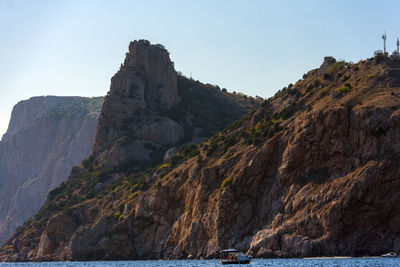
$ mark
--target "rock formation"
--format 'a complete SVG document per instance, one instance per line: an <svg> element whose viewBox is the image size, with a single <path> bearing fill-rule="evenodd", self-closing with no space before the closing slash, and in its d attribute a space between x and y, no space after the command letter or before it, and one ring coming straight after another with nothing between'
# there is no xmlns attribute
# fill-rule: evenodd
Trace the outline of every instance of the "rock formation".
<svg viewBox="0 0 400 267"><path fill-rule="evenodd" d="M324 60L321 66L319 67L318 72L319 74L323 74L328 72L327 71L331 65L332 66L335 62L336 64L336 59L330 56L326 56L325 58L324 56Z"/></svg>
<svg viewBox="0 0 400 267"><path fill-rule="evenodd" d="M72 167L78 164L85 158L89 156L93 145L98 117L103 100L102 98L57 97L53 96L35 97L28 100L20 102L14 107L7 132L0 143L0 243L4 242L15 229L37 212L42 205L49 191L60 185L68 176Z"/></svg>
<svg viewBox="0 0 400 267"><path fill-rule="evenodd" d="M61 201L67 201L59 211L68 211L72 205L97 194L102 194L119 175L113 172L135 172L153 164L161 162L168 150L167 157L173 158L181 144L197 143L219 131L242 116L258 104L255 99L228 93L218 87L192 80L176 73L169 58L169 54L162 45L151 45L147 40L131 42L124 64L112 79L110 92L106 96L100 117L92 156L82 162L83 169L73 168L69 179L50 193L44 207L38 214L48 214L47 209L60 208L52 203L53 197L66 190L72 189L71 185L84 176L88 179L81 188L85 191L77 197L72 197L77 192L70 192L65 196L57 198ZM10 140L16 132L29 132L24 127L34 120L41 121L41 117L47 118L48 110L58 105L57 99L46 98L38 102L46 102L46 108L39 105L27 103L23 106L17 105L16 110L29 110L29 114L23 113L19 116L14 116L5 139ZM53 230L58 231L61 236L54 237L52 230L40 242L40 249L34 252L41 258L54 251L55 241L63 235L61 232L65 230L71 234L75 232L78 221L82 219L82 223L92 217L92 213L82 216L77 214L74 219L63 215L52 221L57 225ZM68 149L69 142L63 141L63 136L56 139L43 133L43 142L34 145L49 147L47 141L64 150ZM60 166L59 161L64 162L66 158L58 159L55 155L47 165L52 172ZM109 219L98 223L102 230L108 230ZM61 165L67 171L80 161L68 161L68 166ZM67 253L72 256L76 254L75 249L81 249L85 242L80 245L75 243L73 251ZM154 182L158 172L154 172L144 182ZM46 193L63 179L59 179L50 186L46 187ZM90 176L81 172L86 168L92 172ZM26 204L32 196L25 194ZM57 119L54 128L59 129ZM65 225L59 229L59 223ZM105 234L101 231L96 236ZM36 177L31 184L35 185ZM46 132L52 133L52 128ZM3 155L9 155L7 150ZM143 183L142 188L146 187Z"/></svg>
<svg viewBox="0 0 400 267"><path fill-rule="evenodd" d="M378 255L388 251L400 251L399 159L400 155L400 89L392 86L400 82L400 63L394 59L378 60L372 58L355 64L331 61L328 65L308 72L302 80L276 93L274 97L262 103L260 107L200 144L192 144L181 149L173 156L168 153L167 160L150 169L140 172L127 168L105 166L107 159L100 156L124 145L119 139L104 139L96 153L79 167L74 168L68 181L51 192L46 203L36 215L17 230L1 249L0 259L8 261L152 259L167 258L213 258L221 248L232 247L251 252L258 257L349 256ZM187 113L180 114L175 106L185 107L182 97L180 102L168 108L175 113L174 118L190 118ZM108 126L106 133L120 131L122 125L99 124L99 128ZM102 116L107 117L110 110L103 108ZM153 131L149 130L141 138L152 135ZM117 162L121 162L127 154L121 154ZM187 125L178 123L184 129L192 129ZM136 127L133 121L127 127ZM132 142L140 137L135 135Z"/></svg>
<svg viewBox="0 0 400 267"><path fill-rule="evenodd" d="M228 103L229 94L224 94L216 88L208 96L197 99L195 94L191 95L184 91L193 90L201 83L192 82L183 77L178 77L169 56L169 52L161 45L152 45L145 40L131 42L125 61L120 70L112 77L110 90L105 99L103 110L100 117L94 150L94 157L109 167L128 165L136 170L140 170L160 161L169 148L181 145L185 142L196 142L196 137L207 137L204 133L197 136L194 131L196 127L204 128L206 124L193 125L191 118L197 115L192 105L184 107L178 104L183 97L183 102L192 102L196 101L202 103L210 101L214 98L222 98L223 102ZM234 100L230 107L237 111L227 115L227 121L220 121L217 125L212 127L214 131L220 130L246 112L246 107L242 107ZM198 112L203 120L208 121L210 116L200 110L208 106L204 105ZM177 113L186 113L184 117L176 117ZM252 106L248 100L243 103ZM200 92L208 88L201 88Z"/></svg>

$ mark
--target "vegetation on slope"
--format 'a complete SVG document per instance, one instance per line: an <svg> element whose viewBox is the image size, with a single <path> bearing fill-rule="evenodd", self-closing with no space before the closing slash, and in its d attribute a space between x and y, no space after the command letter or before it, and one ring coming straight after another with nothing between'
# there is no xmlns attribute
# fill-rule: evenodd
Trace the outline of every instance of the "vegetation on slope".
<svg viewBox="0 0 400 267"><path fill-rule="evenodd" d="M204 137L208 137L224 129L228 125L232 123L250 110L258 105L260 100L241 94L235 94L229 93L217 86L202 83L182 76L178 76L178 89L181 100L168 114L171 119L184 122L185 137L184 142L189 140L193 133L194 128L202 129L198 136Z"/></svg>
<svg viewBox="0 0 400 267"><path fill-rule="evenodd" d="M185 167L185 162L196 162L199 168L207 168L214 165L219 165L228 160L238 162L246 149L258 148L289 127L294 120L314 113L318 111L340 106L344 106L350 109L377 103L397 109L398 102L396 93L387 94L387 88L399 83L400 75L395 70L400 69L400 63L386 62L382 64L373 59L354 64L341 61L334 63L322 74L317 68L307 73L297 83L289 85L276 93L274 97L264 101L258 109L249 112L241 119L234 122L222 131L217 133L199 145L194 144L183 148L173 157L169 160L139 173L133 172L129 169L115 169L107 170L92 158L83 162L83 166L74 169L68 182L51 192L45 205L34 220L44 222L51 215L69 208L86 200L96 198L103 206L112 208L109 203L118 200L122 202L133 201L141 194L145 194L149 189L162 187L166 180L181 177L181 172ZM209 134L222 125L218 123L225 119L225 124L230 118L228 113L213 120L214 114L225 114L217 108L229 109L229 101L221 103L218 97L210 98L209 90L226 94L215 87L200 84L184 77L180 77L179 81L182 99L180 107L171 111L170 117L182 119L191 114L193 125L201 127ZM309 182L320 183L325 181L328 170L322 168L315 176L312 172L306 177L300 177L297 183L303 185ZM221 178L219 189L221 191L234 184L234 180L230 177ZM370 134L377 137L384 135L385 129L377 127ZM114 211L116 222L123 220L121 206ZM95 188L100 184L105 184L102 188L96 192ZM190 210L190 203L184 207L185 212ZM375 90L369 95L364 93L370 90ZM382 90L382 95L375 94ZM204 117L210 119L203 122Z"/></svg>
<svg viewBox="0 0 400 267"><path fill-rule="evenodd" d="M35 223L44 222L53 214L67 210L80 203L95 198L104 203L117 199L131 200L143 193L152 186L160 186L163 178L168 174L179 175L174 169L178 166L193 158L204 167L229 159L240 160L233 147L241 145L248 146L261 145L276 134L286 128L291 118L307 109L315 98L321 99L320 90L328 81L319 82L322 75L316 75L316 69L307 74L305 78L294 85L290 85L277 92L274 97L264 101L258 109L253 109L240 119L235 121L223 130L218 132L223 126L234 120L237 115L252 107L247 99L237 101L244 95L235 95L222 91L216 86L206 85L182 76L178 78L179 89L182 99L176 107L170 111L170 118L180 121L190 115L194 126L202 127L205 131L204 137L216 131L217 133L199 145L193 144L181 148L179 152L169 160L148 168L138 173L126 166L120 166L120 168L106 169L98 162L92 156L82 162L82 166L73 168L69 179L58 187L49 193L48 198L45 204L34 218ZM349 63L337 62L328 71L331 77L339 71L348 67ZM231 183L229 179L221 184L221 189ZM317 84L319 85L310 89L309 84ZM249 101L256 103L255 98ZM336 87L340 87L342 83L338 83ZM33 222L28 220L27 225ZM96 185L99 189L95 190Z"/></svg>
<svg viewBox="0 0 400 267"><path fill-rule="evenodd" d="M68 210L75 205L94 198L107 202L108 200L120 198L131 199L150 188L150 186L156 183L155 179L164 177L174 168L189 158L196 156L200 153L200 146L196 144L182 146L179 152L166 162L160 162L162 157L155 157L153 164L148 166L144 171L138 172L127 165L122 165L117 168L107 169L92 156L82 161L82 165L72 169L69 179L50 192L44 205L33 219L36 223L45 221L53 214ZM185 136L183 143L189 141L194 134L190 129L198 128L203 130L197 136L201 138L208 137L219 131L256 106L261 101L241 94L233 94L209 84L204 84L182 76L178 76L178 87L181 100L167 115L175 121L184 121ZM53 116L71 116L79 110L90 106L78 101L72 110L59 108L53 112ZM89 102L93 104L97 102Z"/></svg>

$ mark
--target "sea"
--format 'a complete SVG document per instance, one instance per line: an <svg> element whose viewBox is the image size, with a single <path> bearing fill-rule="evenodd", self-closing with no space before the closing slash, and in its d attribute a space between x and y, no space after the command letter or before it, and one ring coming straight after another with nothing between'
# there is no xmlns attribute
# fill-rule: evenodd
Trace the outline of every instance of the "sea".
<svg viewBox="0 0 400 267"><path fill-rule="evenodd" d="M342 266L349 267L361 267L400 266L400 257L398 258L323 258L301 259L254 259L250 264L234 265L220 265L218 260L169 260L135 261L110 261L88 262L53 262L31 263L0 263L0 267L71 267L128 267L132 266L137 267L188 267L239 266L257 267L266 266L295 267L306 267L310 266L325 267L338 267Z"/></svg>

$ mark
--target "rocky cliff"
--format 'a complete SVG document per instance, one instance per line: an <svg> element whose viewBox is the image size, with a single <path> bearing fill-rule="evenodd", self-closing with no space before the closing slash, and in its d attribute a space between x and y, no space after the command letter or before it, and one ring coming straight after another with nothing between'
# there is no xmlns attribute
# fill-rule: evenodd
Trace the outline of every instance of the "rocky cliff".
<svg viewBox="0 0 400 267"><path fill-rule="evenodd" d="M148 41L140 40L131 43L123 65L111 80L110 90L106 97L99 121L93 156L100 162L104 163L107 168L126 166L137 171L153 165L163 159L167 150L188 143L198 142L203 139L222 129L240 117L256 105L254 100L222 92L218 87L207 85L177 75L167 50L161 45L151 45Z"/></svg>
<svg viewBox="0 0 400 267"><path fill-rule="evenodd" d="M99 121L99 126L94 149L94 156L105 162L107 166L115 166L134 161L138 165L152 160L150 153L176 144L183 139L184 130L178 123L165 116L166 112L179 101L177 85L177 75L170 60L168 51L160 46L156 46L144 41L136 41L131 43L124 64L116 75L112 78L110 92L106 97L102 114Z"/></svg>
<svg viewBox="0 0 400 267"><path fill-rule="evenodd" d="M97 122L103 98L60 97L51 96L45 97L34 97L28 100L20 102L14 107L7 132L0 143L0 243L4 242L15 229L37 212L42 205L49 191L60 185L68 176L72 167L78 164L85 158L89 156L93 145Z"/></svg>
<svg viewBox="0 0 400 267"><path fill-rule="evenodd" d="M221 248L232 247L253 252L257 257L348 256L377 255L389 251L400 251L399 175L400 137L400 62L395 59L368 59L355 64L339 62L329 57L319 69L312 70L296 83L282 89L272 98L267 100L257 109L202 143L186 146L157 166L141 172L125 167L106 167L107 160L95 154L81 166L74 168L68 181L51 192L45 205L35 216L16 231L0 252L1 259L11 261L138 259L214 257ZM113 149L114 141L109 141L104 146L106 153ZM120 130L109 125L109 131Z"/></svg>

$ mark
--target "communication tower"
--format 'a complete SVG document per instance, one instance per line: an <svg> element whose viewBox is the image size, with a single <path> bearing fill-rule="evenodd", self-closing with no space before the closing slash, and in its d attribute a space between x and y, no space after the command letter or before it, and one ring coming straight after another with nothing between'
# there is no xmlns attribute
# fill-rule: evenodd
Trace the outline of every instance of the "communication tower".
<svg viewBox="0 0 400 267"><path fill-rule="evenodd" d="M384 44L384 52L386 55L386 37L387 39L386 34L385 32L382 36L382 37Z"/></svg>
<svg viewBox="0 0 400 267"><path fill-rule="evenodd" d="M397 45L397 49L393 52L392 57L397 60L400 60L399 46L400 42L399 43L399 38L397 38L396 45Z"/></svg>

